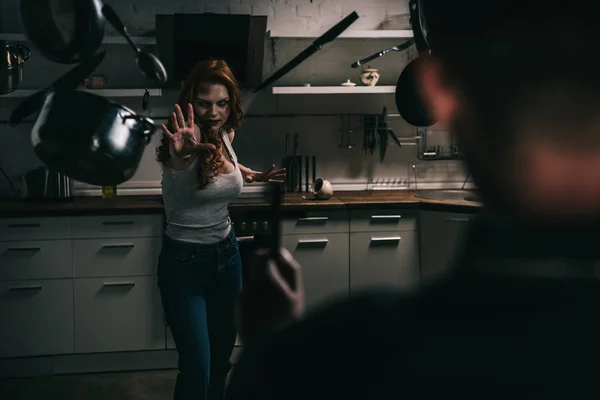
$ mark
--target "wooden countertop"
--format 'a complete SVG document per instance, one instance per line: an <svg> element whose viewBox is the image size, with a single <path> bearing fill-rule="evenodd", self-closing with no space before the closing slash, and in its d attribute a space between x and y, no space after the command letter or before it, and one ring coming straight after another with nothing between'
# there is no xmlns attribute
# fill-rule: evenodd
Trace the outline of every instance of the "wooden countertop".
<svg viewBox="0 0 600 400"><path fill-rule="evenodd" d="M134 196L119 196L114 199L107 200L94 196L83 196L64 201L1 200L0 201L0 217L51 216L81 215L148 214L164 212L161 196L157 195L136 195ZM413 207L463 212L472 212L482 207L481 203L462 201L440 201L420 199L414 196L415 191L406 190L397 191L344 191L336 192L334 196L327 200L314 200L308 193L289 193L284 196L283 203L284 209L289 210L332 209L349 209L374 208L379 206L411 208ZM229 206L232 211L256 210L269 207L268 203L234 203Z"/></svg>

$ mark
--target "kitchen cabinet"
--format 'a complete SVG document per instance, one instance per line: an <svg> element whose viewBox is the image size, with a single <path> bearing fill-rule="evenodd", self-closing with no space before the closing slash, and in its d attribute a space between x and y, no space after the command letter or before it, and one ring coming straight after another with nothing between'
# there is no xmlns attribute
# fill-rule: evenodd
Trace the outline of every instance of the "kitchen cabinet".
<svg viewBox="0 0 600 400"><path fill-rule="evenodd" d="M81 353L145 350L165 349L165 328L162 318L162 310L154 276L138 276L134 277L75 279L74 292L75 305L74 309L75 323L75 353Z"/></svg>
<svg viewBox="0 0 600 400"><path fill-rule="evenodd" d="M305 303L308 310L334 298L341 297L347 297L349 293L349 252L348 233L323 233L321 234L289 235L283 235L282 244L302 266L302 275L305 292Z"/></svg>
<svg viewBox="0 0 600 400"><path fill-rule="evenodd" d="M129 215L121 216L44 217L34 218L0 218L0 313L3 327L0 331L0 358L165 349L166 332L155 275L162 239L163 216L159 215Z"/></svg>
<svg viewBox="0 0 600 400"><path fill-rule="evenodd" d="M46 280L32 280L6 281L0 282L0 313L1 317L0 342L0 358L34 356L72 353L74 349L73 290L73 279L48 279Z"/></svg>
<svg viewBox="0 0 600 400"><path fill-rule="evenodd" d="M428 282L440 277L451 268L453 262L458 253L465 230L469 220L476 214L421 210L420 215L420 242L421 264L421 277L423 281Z"/></svg>
<svg viewBox="0 0 600 400"><path fill-rule="evenodd" d="M391 210L382 210L355 211L351 213L350 227L350 289L351 293L374 288L388 288L406 290L415 289L419 283L418 224L418 210L389 209Z"/></svg>
<svg viewBox="0 0 600 400"><path fill-rule="evenodd" d="M302 275L305 293L305 303L307 311L338 297L347 297L349 293L349 219L347 211L309 211L296 216L284 218L282 222L282 246L289 251L302 267Z"/></svg>

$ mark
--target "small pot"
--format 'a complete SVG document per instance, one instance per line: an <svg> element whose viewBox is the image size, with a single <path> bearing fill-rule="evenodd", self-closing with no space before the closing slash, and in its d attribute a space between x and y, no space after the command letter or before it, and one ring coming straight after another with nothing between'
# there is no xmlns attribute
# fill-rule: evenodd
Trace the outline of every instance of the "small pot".
<svg viewBox="0 0 600 400"><path fill-rule="evenodd" d="M130 179L136 172L145 149L156 129L153 120L135 114L131 109L112 102L101 96L84 91L53 91L48 94L31 133L31 138L36 156L49 167L78 181L93 185L117 185Z"/></svg>
<svg viewBox="0 0 600 400"><path fill-rule="evenodd" d="M9 42L5 41L0 43L0 94L5 94L10 93L18 89L21 85L23 78L23 70L25 62L29 59L31 53L28 47L20 44L16 45L11 45Z"/></svg>
<svg viewBox="0 0 600 400"><path fill-rule="evenodd" d="M379 74L377 69L370 68L368 65L367 68L363 69L360 75L360 79L363 84L367 86L375 86L380 78L380 74Z"/></svg>
<svg viewBox="0 0 600 400"><path fill-rule="evenodd" d="M333 191L332 186L330 182L326 180L321 178L317 178L314 182L312 186L311 191L316 198L321 200L325 200L329 199L333 195Z"/></svg>

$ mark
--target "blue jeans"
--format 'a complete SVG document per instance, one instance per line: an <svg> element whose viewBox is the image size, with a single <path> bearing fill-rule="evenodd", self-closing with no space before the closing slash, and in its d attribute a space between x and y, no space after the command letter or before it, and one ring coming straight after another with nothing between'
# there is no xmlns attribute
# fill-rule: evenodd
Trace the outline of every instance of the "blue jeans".
<svg viewBox="0 0 600 400"><path fill-rule="evenodd" d="M222 400L227 376L231 367L230 360L236 337L235 312L235 305L242 281L242 268L238 242L232 229L231 233L221 242L211 245L192 244L165 238L159 259L158 272L158 284L167 323L169 324L179 356L179 369L174 392L174 400Z"/></svg>

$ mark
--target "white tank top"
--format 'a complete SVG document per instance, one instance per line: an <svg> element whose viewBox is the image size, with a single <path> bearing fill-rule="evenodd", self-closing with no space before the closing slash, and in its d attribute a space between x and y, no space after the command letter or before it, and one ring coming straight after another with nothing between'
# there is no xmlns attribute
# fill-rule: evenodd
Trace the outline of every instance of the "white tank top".
<svg viewBox="0 0 600 400"><path fill-rule="evenodd" d="M201 244L213 244L225 239L231 230L231 221L229 217L228 205L240 195L243 185L243 180L236 156L227 135L222 133L223 143L229 153L234 165L234 171L228 174L219 174L214 177L215 182L209 182L207 186L201 189L198 188L196 167L198 162L198 157L186 170L174 170L170 168L164 167L162 173L162 193L166 217L166 227L165 234L171 239Z"/></svg>

